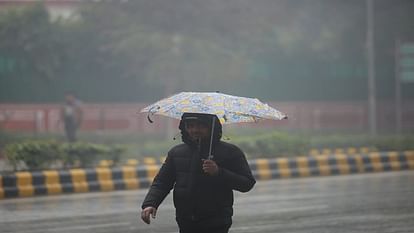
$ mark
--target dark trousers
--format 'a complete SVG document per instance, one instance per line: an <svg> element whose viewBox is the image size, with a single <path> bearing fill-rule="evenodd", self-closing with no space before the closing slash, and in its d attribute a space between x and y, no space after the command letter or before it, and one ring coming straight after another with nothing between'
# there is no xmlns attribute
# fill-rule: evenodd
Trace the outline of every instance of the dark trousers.
<svg viewBox="0 0 414 233"><path fill-rule="evenodd" d="M212 217L214 218L210 218L201 220L189 220L177 219L177 221L179 228L179 232L182 233L228 233L230 228L232 224L232 220L231 217Z"/></svg>

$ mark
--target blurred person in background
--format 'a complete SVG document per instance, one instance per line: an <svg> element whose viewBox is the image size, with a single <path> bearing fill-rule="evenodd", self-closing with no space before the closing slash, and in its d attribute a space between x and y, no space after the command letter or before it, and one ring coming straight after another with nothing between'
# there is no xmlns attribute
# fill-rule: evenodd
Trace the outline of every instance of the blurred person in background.
<svg viewBox="0 0 414 233"><path fill-rule="evenodd" d="M183 143L174 147L169 151L166 159L155 178L142 204L141 218L145 223L150 224L150 219L156 217L158 207L174 187L173 195L174 205L176 209L176 219L180 233L227 233L232 225L233 207L234 198L233 191L247 192L251 190L256 182L244 154L237 146L221 141L222 131L222 126L217 116L208 114L190 113L184 113L179 124ZM213 158L209 159L210 145L212 145L212 152ZM211 140L212 124L214 118L213 138Z"/></svg>
<svg viewBox="0 0 414 233"><path fill-rule="evenodd" d="M79 128L82 122L83 113L81 105L81 101L78 99L76 97L72 92L69 92L65 93L65 102L61 109L61 119L63 120L65 133L68 142L74 142L77 140L76 135L77 131Z"/></svg>

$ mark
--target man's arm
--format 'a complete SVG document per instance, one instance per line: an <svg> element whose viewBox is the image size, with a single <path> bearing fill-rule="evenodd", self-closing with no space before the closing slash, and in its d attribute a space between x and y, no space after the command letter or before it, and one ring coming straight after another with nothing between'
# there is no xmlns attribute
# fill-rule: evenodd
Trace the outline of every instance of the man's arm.
<svg viewBox="0 0 414 233"><path fill-rule="evenodd" d="M158 207L169 193L173 186L175 182L175 174L173 162L169 153L166 159L155 178L142 204L142 209L141 216L142 220L148 224L150 223L150 215L155 219L157 209Z"/></svg>
<svg viewBox="0 0 414 233"><path fill-rule="evenodd" d="M231 163L232 167L228 169L220 167L219 168L217 177L223 181L226 185L235 190L242 192L247 192L251 190L256 182L256 181L252 174L250 167L244 154L239 148L235 147L233 160Z"/></svg>

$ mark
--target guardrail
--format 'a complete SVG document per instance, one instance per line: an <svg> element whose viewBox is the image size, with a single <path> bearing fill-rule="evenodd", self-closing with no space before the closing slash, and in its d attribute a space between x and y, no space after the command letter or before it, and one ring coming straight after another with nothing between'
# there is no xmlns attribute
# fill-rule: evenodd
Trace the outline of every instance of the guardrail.
<svg viewBox="0 0 414 233"><path fill-rule="evenodd" d="M51 170L35 172L17 172L10 175L0 176L0 199L18 197L25 197L41 195L49 195L88 192L134 189L146 188L150 185L160 166L159 164L146 164L148 165L130 166L125 166L117 168L74 169L66 170ZM365 154L358 154L350 155L344 154L320 155L301 157L250 160L249 163L256 179L261 180L285 178L337 175L358 173L394 171L414 169L414 151L407 151L403 152L373 152Z"/></svg>

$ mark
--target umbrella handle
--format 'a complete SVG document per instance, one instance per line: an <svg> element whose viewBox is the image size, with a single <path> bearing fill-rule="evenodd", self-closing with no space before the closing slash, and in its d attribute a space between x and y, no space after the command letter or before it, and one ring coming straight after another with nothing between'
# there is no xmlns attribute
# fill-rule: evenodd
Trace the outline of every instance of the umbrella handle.
<svg viewBox="0 0 414 233"><path fill-rule="evenodd" d="M153 123L153 120L151 120L150 115L149 113L147 116L148 121L151 123Z"/></svg>
<svg viewBox="0 0 414 233"><path fill-rule="evenodd" d="M147 118L150 123L151 123L155 122L150 118L150 114L152 117L156 111L157 112L160 108L160 106L154 106L148 110L148 113Z"/></svg>
<svg viewBox="0 0 414 233"><path fill-rule="evenodd" d="M209 160L213 159L214 156L212 154L212 147L214 134L215 124L215 119L213 115L212 117L212 127L210 139L209 152L208 158Z"/></svg>

